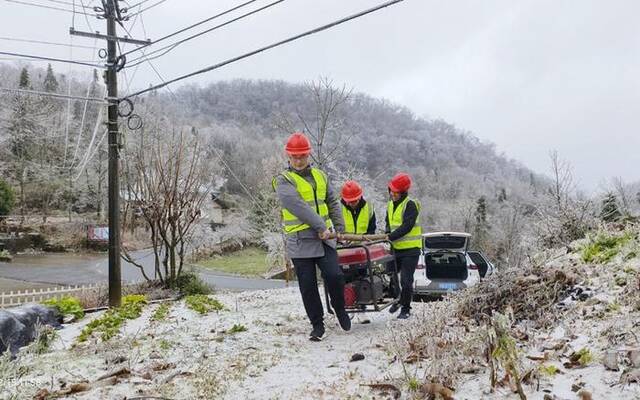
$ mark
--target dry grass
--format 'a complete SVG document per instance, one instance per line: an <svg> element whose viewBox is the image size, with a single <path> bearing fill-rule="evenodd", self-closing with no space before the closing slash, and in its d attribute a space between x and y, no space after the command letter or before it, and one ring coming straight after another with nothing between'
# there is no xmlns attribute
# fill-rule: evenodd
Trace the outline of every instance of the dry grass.
<svg viewBox="0 0 640 400"><path fill-rule="evenodd" d="M392 353L401 364L404 374L402 381L410 391L416 391L424 383L437 383L449 387L454 387L463 373L480 368L484 358L485 336L484 332L472 321L464 322L456 318L452 318L451 312L455 304L449 299L439 302L430 304L429 308L422 314L415 315L412 323L400 331L392 331L387 350Z"/></svg>
<svg viewBox="0 0 640 400"><path fill-rule="evenodd" d="M134 294L144 294L148 300L166 299L167 298L176 297L178 293L174 290L165 288L160 282L141 282L124 286L122 288L122 295L124 296ZM108 306L108 286L101 286L94 289L84 291L81 295L76 296L80 301L84 309L90 309Z"/></svg>
<svg viewBox="0 0 640 400"><path fill-rule="evenodd" d="M506 313L508 308L512 309L515 321L530 320L544 326L553 322L558 316L558 308L554 306L568 293L569 289L577 283L579 273L576 267L571 266L566 268L545 266L539 267L526 266L520 269L508 269L485 281L454 296L456 300L456 314L462 318L469 318L479 321L484 321L495 312Z"/></svg>

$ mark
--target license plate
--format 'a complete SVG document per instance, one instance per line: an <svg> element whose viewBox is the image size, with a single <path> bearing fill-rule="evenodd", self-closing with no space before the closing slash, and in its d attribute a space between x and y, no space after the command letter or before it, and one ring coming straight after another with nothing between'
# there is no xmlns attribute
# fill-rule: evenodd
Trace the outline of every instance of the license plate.
<svg viewBox="0 0 640 400"><path fill-rule="evenodd" d="M453 290L457 288L457 285L454 283L440 283L439 286L440 289Z"/></svg>

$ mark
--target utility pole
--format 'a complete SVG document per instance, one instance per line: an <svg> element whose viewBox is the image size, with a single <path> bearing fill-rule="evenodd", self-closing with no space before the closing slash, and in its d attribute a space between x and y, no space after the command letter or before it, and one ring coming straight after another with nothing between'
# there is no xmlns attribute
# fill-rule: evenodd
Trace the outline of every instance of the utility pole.
<svg viewBox="0 0 640 400"><path fill-rule="evenodd" d="M108 104L108 205L109 235L109 268L108 272L109 290L109 307L115 307L120 306L121 300L121 271L120 248L120 235L119 166L118 96L116 63L117 57L117 45L116 20L117 0L109 0L102 2L106 7L105 11L107 23L107 66L106 77Z"/></svg>
<svg viewBox="0 0 640 400"><path fill-rule="evenodd" d="M96 32L83 32L70 28L71 35L107 40L107 60L105 82L107 86L108 116L108 194L109 254L108 261L109 307L118 307L121 302L121 262L120 239L120 200L119 173L119 128L118 124L119 112L119 103L117 81L117 72L123 67L126 60L117 54L117 43L122 42L143 45L151 44L150 40L145 41L132 39L127 37L117 37L116 22L121 24L123 19L118 4L118 0L102 0L102 8L96 7L97 11L104 13L98 16L107 20L107 36Z"/></svg>

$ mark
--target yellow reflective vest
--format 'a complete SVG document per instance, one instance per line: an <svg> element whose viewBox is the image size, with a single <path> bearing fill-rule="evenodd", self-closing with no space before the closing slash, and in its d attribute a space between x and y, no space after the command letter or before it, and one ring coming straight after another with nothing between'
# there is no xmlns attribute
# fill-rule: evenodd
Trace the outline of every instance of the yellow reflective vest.
<svg viewBox="0 0 640 400"><path fill-rule="evenodd" d="M393 201L388 201L388 207L387 216L391 232L392 232L401 226L403 222L403 216L406 205L409 200L413 201L416 205L418 213L414 226L406 235L392 242L392 247L397 250L402 250L414 248L422 249L422 230L420 224L420 214L421 204L416 200L410 199L407 196L394 210Z"/></svg>
<svg viewBox="0 0 640 400"><path fill-rule="evenodd" d="M361 209L357 217L357 221L354 221L353 214L349 208L342 203L342 211L343 217L345 224L345 229L344 233L351 234L366 234L367 232L370 220L373 214L373 207L370 207L368 202L365 202L364 206Z"/></svg>
<svg viewBox="0 0 640 400"><path fill-rule="evenodd" d="M322 217L325 221L327 228L332 228L332 223L329 216L328 206L326 202L327 198L327 176L320 170L315 168L311 168L311 172L315 185L313 185L300 175L290 170L284 171L281 175L289 182L295 186L302 199ZM292 213L284 207L281 212L282 218L283 228L286 234L292 234L310 228L310 226L300 220ZM274 177L273 184L274 190L276 187L276 180Z"/></svg>

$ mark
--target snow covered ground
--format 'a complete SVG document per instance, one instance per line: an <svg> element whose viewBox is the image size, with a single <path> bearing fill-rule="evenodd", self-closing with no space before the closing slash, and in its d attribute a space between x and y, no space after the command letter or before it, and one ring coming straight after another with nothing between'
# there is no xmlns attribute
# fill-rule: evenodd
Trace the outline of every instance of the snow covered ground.
<svg viewBox="0 0 640 400"><path fill-rule="evenodd" d="M243 293L219 293L214 296L226 306L225 310L201 315L187 308L183 301L172 303L168 319L151 322L150 317L160 304L147 305L141 317L127 322L120 335L107 342L96 340L72 346L83 326L101 314L91 314L79 322L66 325L49 352L39 356L25 351L9 366L0 363L2 389L0 398L33 399L38 390L42 394L73 388L83 390L60 397L79 399L132 399L153 396L169 399L366 399L393 398L396 387L402 399L425 398L415 383L424 384L425 372L439 360L421 359L415 362L408 361L407 338L431 324L440 324L444 308L454 306L449 302L414 303L413 318L402 322L387 312L362 314L354 318L351 332L342 332L333 316L326 316L328 336L322 343L310 342L307 337L310 330L297 287ZM584 279L594 290L585 301L567 301L569 310L555 327L525 330L528 338L517 340L524 370L533 370L532 378L523 386L528 399L580 399L579 390L588 391L594 399L640 399L640 383L632 381L637 371L626 358L631 350L639 349L640 312L620 303L626 287L610 284L613 274L599 274L590 266L584 266ZM454 381L454 399L518 399L507 384L490 393L489 369L482 351L468 357L476 367L467 369ZM585 347L594 355L584 367L570 368L563 366L570 354ZM620 363L619 371L606 370L601 360L607 351L615 352ZM460 328L459 321L452 316L444 323L442 332ZM558 367L558 373L544 374L538 372L541 365ZM576 255L568 255L552 262L574 264ZM639 268L637 260L624 266L629 273ZM394 385L375 389L365 385L378 383ZM247 331L233 332L233 325L245 327ZM365 359L352 361L354 353L360 353ZM439 337L423 338L438 344Z"/></svg>

